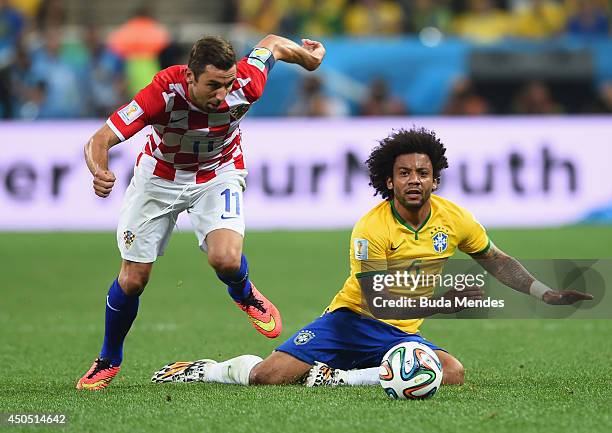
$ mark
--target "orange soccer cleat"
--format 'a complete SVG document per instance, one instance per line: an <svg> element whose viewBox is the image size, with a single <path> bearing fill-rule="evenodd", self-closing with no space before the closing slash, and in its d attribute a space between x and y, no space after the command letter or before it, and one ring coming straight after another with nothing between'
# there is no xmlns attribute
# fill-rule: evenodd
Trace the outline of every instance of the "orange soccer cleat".
<svg viewBox="0 0 612 433"><path fill-rule="evenodd" d="M107 358L97 358L84 376L77 382L76 387L77 389L98 390L105 388L120 371L120 366L112 366Z"/></svg>
<svg viewBox="0 0 612 433"><path fill-rule="evenodd" d="M236 302L237 306L245 312L246 312L254 328L263 335L269 338L276 338L282 332L282 325L280 313L276 307L256 289L256 287L251 282L251 294L245 299L240 302Z"/></svg>

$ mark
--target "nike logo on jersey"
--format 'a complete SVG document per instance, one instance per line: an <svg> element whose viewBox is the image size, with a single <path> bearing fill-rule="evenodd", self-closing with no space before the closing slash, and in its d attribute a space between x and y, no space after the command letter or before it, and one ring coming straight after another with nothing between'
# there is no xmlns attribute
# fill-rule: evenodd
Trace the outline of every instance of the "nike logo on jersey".
<svg viewBox="0 0 612 433"><path fill-rule="evenodd" d="M276 325L275 320L273 316L270 316L270 321L268 322L267 323L251 317L250 318L253 323L267 332L270 332L275 329Z"/></svg>
<svg viewBox="0 0 612 433"><path fill-rule="evenodd" d="M225 219L223 220L230 219L234 219L239 217L237 216L231 216L221 215L221 219Z"/></svg>
<svg viewBox="0 0 612 433"><path fill-rule="evenodd" d="M398 244L398 245L394 247L393 244L390 246L390 250L393 251L397 250L403 243L403 241Z"/></svg>

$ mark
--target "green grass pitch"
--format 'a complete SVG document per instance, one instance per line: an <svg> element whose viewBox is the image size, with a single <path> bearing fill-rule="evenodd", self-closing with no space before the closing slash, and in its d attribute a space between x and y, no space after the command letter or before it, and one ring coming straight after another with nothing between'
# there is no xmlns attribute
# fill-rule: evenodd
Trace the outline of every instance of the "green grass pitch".
<svg viewBox="0 0 612 433"><path fill-rule="evenodd" d="M252 329L243 313L234 306L208 266L191 233L176 233L165 256L157 264L141 302L140 314L127 340L122 372L106 391L93 393L75 391L74 386L98 352L102 340L105 293L120 265L113 233L0 233L0 262L2 269L0 321L0 413L66 412L70 418L64 431L87 432L386 432L391 431L482 432L612 432L612 344L612 321L602 320L428 320L423 327L423 335L455 354L466 366L466 385L459 387L444 387L429 401L391 401L379 387L309 389L299 386L245 387L210 384L151 384L150 374L166 362L206 357L225 359L244 353L267 355L279 342L320 314L347 276L348 231L322 232L250 232L245 243L255 283L281 308L285 330L277 341L269 341ZM504 249L520 258L611 258L612 227L571 227L562 229L491 231L492 239ZM0 431L34 430L0 426ZM35 431L54 431L38 426Z"/></svg>

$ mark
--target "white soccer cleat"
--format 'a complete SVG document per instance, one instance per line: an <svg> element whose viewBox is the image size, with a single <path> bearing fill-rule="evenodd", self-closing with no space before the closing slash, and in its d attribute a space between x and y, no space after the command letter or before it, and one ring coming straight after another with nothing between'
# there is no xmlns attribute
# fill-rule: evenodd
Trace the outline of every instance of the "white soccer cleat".
<svg viewBox="0 0 612 433"><path fill-rule="evenodd" d="M306 387L328 386L339 386L346 385L346 379L345 377L346 371L332 368L321 362L316 361L306 377L305 384Z"/></svg>
<svg viewBox="0 0 612 433"><path fill-rule="evenodd" d="M165 365L159 371L155 372L151 378L151 382L159 383L170 382L207 382L207 367L218 362L210 359L204 359L193 362L183 362L179 361Z"/></svg>

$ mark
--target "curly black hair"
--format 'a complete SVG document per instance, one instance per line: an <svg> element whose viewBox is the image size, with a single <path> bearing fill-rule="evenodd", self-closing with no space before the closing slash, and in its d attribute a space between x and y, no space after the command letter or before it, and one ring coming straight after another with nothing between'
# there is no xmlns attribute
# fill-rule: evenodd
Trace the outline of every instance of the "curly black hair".
<svg viewBox="0 0 612 433"><path fill-rule="evenodd" d="M388 200L393 197L393 191L387 188L387 179L393 176L393 166L396 158L401 155L415 153L425 154L430 158L433 168L433 178L439 182L441 171L448 167L448 162L445 154L446 148L436 136L434 132L426 129L414 127L410 130L400 129L379 142L379 145L375 147L366 162L370 178L370 184L375 190L375 195L380 194L382 198Z"/></svg>

